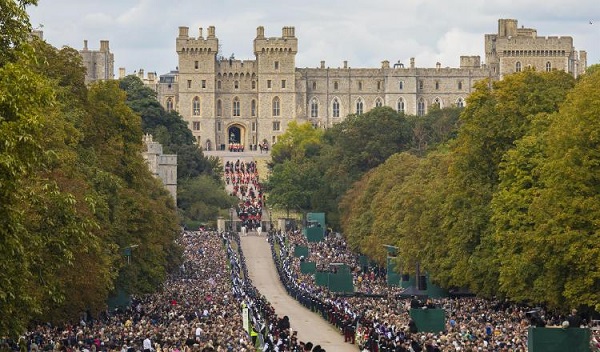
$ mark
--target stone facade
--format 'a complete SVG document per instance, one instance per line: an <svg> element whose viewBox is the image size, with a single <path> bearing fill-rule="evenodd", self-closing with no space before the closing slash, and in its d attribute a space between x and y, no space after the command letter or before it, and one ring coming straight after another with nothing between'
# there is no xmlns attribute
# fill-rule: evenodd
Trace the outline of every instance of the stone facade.
<svg viewBox="0 0 600 352"><path fill-rule="evenodd" d="M499 80L504 75L529 66L542 70L560 69L577 76L586 70L586 52L575 52L571 37L538 37L534 29L517 28L517 20L500 19L498 33L485 35L486 59L488 64L482 64L479 56L461 56L459 68L442 67L439 62L435 68L419 68L412 58L407 66L399 62L390 66L389 61L383 61L379 68L351 68L345 61L342 67L328 68L323 60L318 68L296 68L295 60L299 44L293 27L283 27L281 37L265 38L263 27L258 27L254 41L255 60L240 60L223 58L218 55L219 43L213 26L209 27L205 38L201 27L197 37L189 36L189 27L180 27L176 43L179 65L177 70L161 76L154 88L162 105L168 110L176 109L188 124L199 144L206 150L225 148L230 143L241 144L248 148L264 141L273 145L291 121L310 122L316 127L327 128L341 121L349 114L363 113L377 106L389 106L410 115L424 115L433 106L463 106L475 83L483 79Z"/></svg>
<svg viewBox="0 0 600 352"><path fill-rule="evenodd" d="M511 19L499 19L498 24L498 33L485 35L486 62L492 71L502 77L507 74L521 71L528 67L532 67L540 71L549 71L555 69L566 71L576 77L585 72L587 64L587 54L584 50L577 52L573 45L573 38L569 36L553 37L545 37L537 36L537 30L523 27L519 28L517 20Z"/></svg>
<svg viewBox="0 0 600 352"><path fill-rule="evenodd" d="M148 164L149 169L154 176L161 179L165 187L172 196L176 205L177 201L177 155L163 154L162 144L154 141L152 135L146 134L143 140L147 150L143 154L143 158Z"/></svg>
<svg viewBox="0 0 600 352"><path fill-rule="evenodd" d="M83 64L86 69L85 83L88 84L100 80L105 80L114 79L114 55L110 52L108 40L100 40L100 50L89 50L87 40L84 40L84 48L79 51L82 58Z"/></svg>

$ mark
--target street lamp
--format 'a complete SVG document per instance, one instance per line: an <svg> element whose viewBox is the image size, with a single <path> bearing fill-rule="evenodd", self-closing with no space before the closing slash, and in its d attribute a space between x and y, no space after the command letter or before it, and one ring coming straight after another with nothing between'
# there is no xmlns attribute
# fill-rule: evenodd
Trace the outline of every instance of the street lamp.
<svg viewBox="0 0 600 352"><path fill-rule="evenodd" d="M128 246L123 248L123 252L124 254L127 258L127 263L130 264L130 260L132 253L132 249L136 248L140 245L130 245Z"/></svg>

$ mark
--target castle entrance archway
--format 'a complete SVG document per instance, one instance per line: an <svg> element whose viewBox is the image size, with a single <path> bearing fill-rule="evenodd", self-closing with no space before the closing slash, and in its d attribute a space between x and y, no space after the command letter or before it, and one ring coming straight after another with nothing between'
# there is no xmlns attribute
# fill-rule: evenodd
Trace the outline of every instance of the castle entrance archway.
<svg viewBox="0 0 600 352"><path fill-rule="evenodd" d="M244 126L239 124L233 124L227 128L227 136L229 144L232 145L244 146L245 145L246 135L246 130Z"/></svg>

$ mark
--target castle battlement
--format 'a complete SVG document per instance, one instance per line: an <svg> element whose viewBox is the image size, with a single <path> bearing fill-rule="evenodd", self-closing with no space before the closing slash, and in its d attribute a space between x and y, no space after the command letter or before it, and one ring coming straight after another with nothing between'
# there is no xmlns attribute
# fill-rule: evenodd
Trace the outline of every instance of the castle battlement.
<svg viewBox="0 0 600 352"><path fill-rule="evenodd" d="M197 54L206 53L215 54L218 50L218 40L215 35L215 27L211 25L208 29L208 35L205 39L202 34L204 29L199 28L199 37L189 37L189 27L179 27L179 35L176 41L176 51L179 53L186 53Z"/></svg>
<svg viewBox="0 0 600 352"><path fill-rule="evenodd" d="M282 53L280 52L296 54L298 49L297 44L297 39L295 36L295 27L282 27L282 37L264 37L264 27L260 26L257 29L257 34L254 40L254 50L255 56L262 52L275 53L273 52Z"/></svg>

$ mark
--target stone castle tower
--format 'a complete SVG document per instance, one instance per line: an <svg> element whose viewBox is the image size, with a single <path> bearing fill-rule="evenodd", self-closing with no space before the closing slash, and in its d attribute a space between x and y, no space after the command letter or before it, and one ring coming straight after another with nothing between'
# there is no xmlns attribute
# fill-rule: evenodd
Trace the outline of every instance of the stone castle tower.
<svg viewBox="0 0 600 352"><path fill-rule="evenodd" d="M349 114L361 114L375 107L388 106L407 114L422 116L432 107L463 107L476 82L483 79L497 80L508 74L532 67L538 70L565 70L576 77L586 70L586 52L575 52L572 37L539 37L535 29L517 28L517 20L499 19L498 33L485 35L486 63L482 63L479 56L461 56L459 68L444 67L438 62L434 68L420 68L412 58L407 66L400 62L392 65L385 59L378 68L351 68L346 60L341 67L328 67L323 60L317 68L297 68L294 63L299 46L294 27L283 27L280 37L266 37L262 25L257 28L254 43L255 60L238 60L219 56L219 42L213 26L208 27L206 38L201 27L197 37L190 36L188 27L180 27L175 43L179 61L178 70L161 76L156 88L159 100L166 110L177 110L187 123L198 143L206 150L227 148L227 144L242 144L249 150L264 141L273 145L291 121L310 122L316 127L326 128L340 122Z"/></svg>
<svg viewBox="0 0 600 352"><path fill-rule="evenodd" d="M485 35L485 43L486 61L492 71L502 77L507 74L521 71L528 67L532 67L540 71L562 70L571 74L576 77L585 72L587 64L587 55L585 51L576 51L573 45L573 38L569 36L542 37L537 35L537 30L529 28L518 27L518 21L514 19L499 19L498 24L498 33Z"/></svg>
<svg viewBox="0 0 600 352"><path fill-rule="evenodd" d="M163 149L161 144L153 140L152 135L146 134L143 138L143 142L147 149L142 153L143 159L147 162L149 169L153 175L161 180L166 188L172 196L177 205L177 155L171 154L163 154Z"/></svg>
<svg viewBox="0 0 600 352"><path fill-rule="evenodd" d="M79 52L82 58L83 64L86 69L85 83L87 84L99 80L105 80L114 79L114 55L110 52L108 40L100 40L100 50L88 50L88 41L84 39L84 47Z"/></svg>

